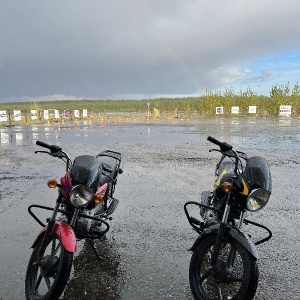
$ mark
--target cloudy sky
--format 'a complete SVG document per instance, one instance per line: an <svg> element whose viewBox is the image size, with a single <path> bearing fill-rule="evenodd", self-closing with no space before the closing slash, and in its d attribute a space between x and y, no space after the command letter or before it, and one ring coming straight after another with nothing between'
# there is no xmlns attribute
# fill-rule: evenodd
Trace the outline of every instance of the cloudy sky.
<svg viewBox="0 0 300 300"><path fill-rule="evenodd" d="M201 95L205 90L220 91L231 88L238 92L250 88L259 94L268 95L272 86L289 84L293 86L300 81L300 0L275 1L271 0L65 0L0 0L0 102L29 100L94 98L98 99L140 99L169 96Z"/></svg>

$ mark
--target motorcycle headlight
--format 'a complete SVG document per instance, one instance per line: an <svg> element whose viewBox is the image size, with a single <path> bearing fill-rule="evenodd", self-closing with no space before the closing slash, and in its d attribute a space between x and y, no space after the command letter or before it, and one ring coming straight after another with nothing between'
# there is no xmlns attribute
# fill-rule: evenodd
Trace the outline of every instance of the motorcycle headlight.
<svg viewBox="0 0 300 300"><path fill-rule="evenodd" d="M94 195L94 191L90 188L84 185L81 185L81 184L74 187L73 187L69 194L69 197L70 203L76 207L83 207L88 205L93 199Z"/></svg>
<svg viewBox="0 0 300 300"><path fill-rule="evenodd" d="M246 206L249 211L254 212L255 212L263 208L267 203L271 194L270 192L264 189L260 188L253 190L249 195L247 199Z"/></svg>

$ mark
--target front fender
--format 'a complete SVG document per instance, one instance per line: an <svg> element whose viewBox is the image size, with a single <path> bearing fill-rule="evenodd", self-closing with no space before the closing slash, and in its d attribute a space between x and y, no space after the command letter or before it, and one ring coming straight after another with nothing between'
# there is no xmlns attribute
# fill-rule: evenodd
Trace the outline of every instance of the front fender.
<svg viewBox="0 0 300 300"><path fill-rule="evenodd" d="M52 235L56 234L61 242L63 246L68 252L72 252L72 253L76 252L77 246L75 233L70 225L64 222L56 222L52 231ZM46 231L47 227L46 225L41 231L34 242L31 248L34 248L38 242L44 235Z"/></svg>
<svg viewBox="0 0 300 300"><path fill-rule="evenodd" d="M229 237L235 240L241 244L255 259L259 259L259 255L257 250L253 242L242 232L236 228L230 228L229 235ZM203 232L196 240L193 245L189 250L194 251L205 238L209 235L218 233L220 225L216 225L210 226L210 227L203 231Z"/></svg>

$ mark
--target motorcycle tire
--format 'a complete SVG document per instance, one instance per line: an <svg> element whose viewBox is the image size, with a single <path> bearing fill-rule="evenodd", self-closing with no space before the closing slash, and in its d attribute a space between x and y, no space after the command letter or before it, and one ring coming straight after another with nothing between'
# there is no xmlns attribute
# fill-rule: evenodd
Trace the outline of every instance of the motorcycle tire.
<svg viewBox="0 0 300 300"><path fill-rule="evenodd" d="M190 286L194 299L199 300L225 299L250 300L254 298L257 288L259 273L256 259L236 240L229 238L222 246L217 261L216 272L213 272L210 263L212 250L216 240L216 234L213 234L206 237L194 251L191 258L189 270L189 276Z"/></svg>
<svg viewBox="0 0 300 300"><path fill-rule="evenodd" d="M27 300L57 300L63 292L69 278L72 266L73 258L73 254L65 250L57 235L53 236L45 237L45 243L42 245L43 238L41 238L33 250L29 262L27 269L25 281L25 292ZM42 251L39 251L40 247Z"/></svg>

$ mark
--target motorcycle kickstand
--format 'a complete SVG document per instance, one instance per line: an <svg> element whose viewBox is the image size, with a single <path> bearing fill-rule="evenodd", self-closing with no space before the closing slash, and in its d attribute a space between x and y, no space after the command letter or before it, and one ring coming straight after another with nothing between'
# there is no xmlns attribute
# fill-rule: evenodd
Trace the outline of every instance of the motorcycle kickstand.
<svg viewBox="0 0 300 300"><path fill-rule="evenodd" d="M91 246L94 251L94 252L98 258L99 260L104 259L104 257L100 255L98 251L97 252L97 248L93 240L89 238L88 240L89 240Z"/></svg>

